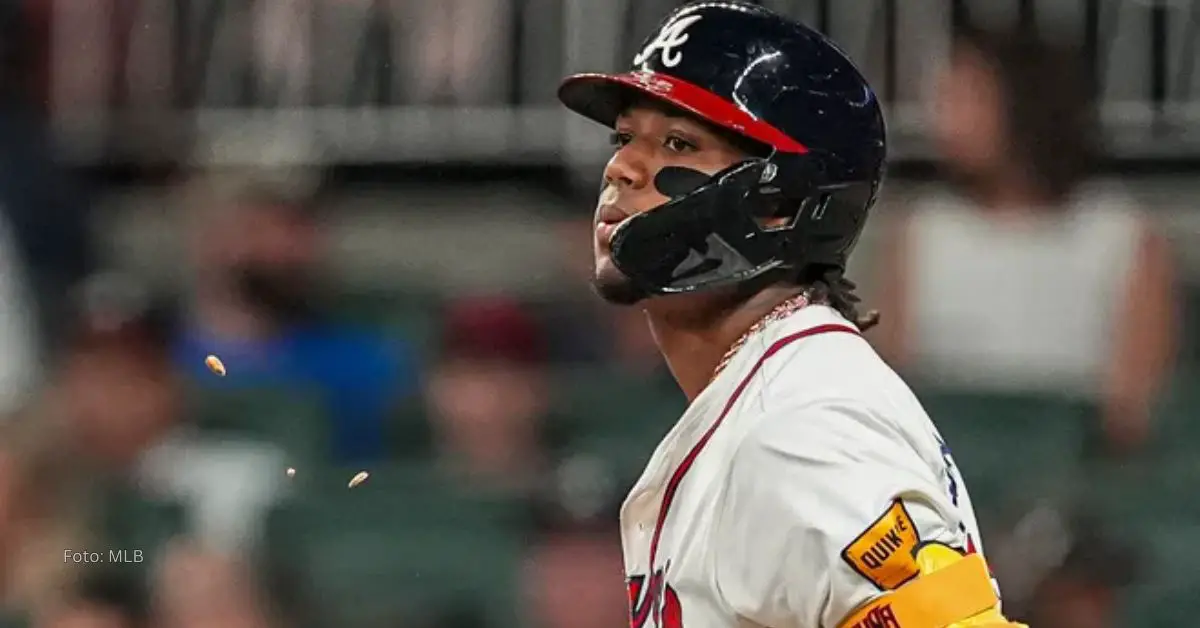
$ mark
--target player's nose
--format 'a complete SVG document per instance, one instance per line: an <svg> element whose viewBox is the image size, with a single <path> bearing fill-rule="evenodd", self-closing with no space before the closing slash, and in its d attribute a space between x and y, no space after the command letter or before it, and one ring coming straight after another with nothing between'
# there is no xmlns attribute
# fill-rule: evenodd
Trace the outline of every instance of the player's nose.
<svg viewBox="0 0 1200 628"><path fill-rule="evenodd" d="M606 185L636 189L644 188L650 181L649 166L645 157L634 145L630 144L617 150L609 161L604 171L604 177Z"/></svg>

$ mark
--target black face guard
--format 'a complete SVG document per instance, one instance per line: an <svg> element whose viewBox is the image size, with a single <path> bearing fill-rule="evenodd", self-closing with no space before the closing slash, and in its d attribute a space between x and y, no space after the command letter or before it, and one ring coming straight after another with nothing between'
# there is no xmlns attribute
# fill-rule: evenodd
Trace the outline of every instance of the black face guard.
<svg viewBox="0 0 1200 628"><path fill-rule="evenodd" d="M654 186L672 201L624 221L612 238L612 259L617 268L648 294L659 295L685 293L741 283L778 268L789 267L803 258L803 251L792 250L798 243L789 235L806 209L813 206L807 200L819 198L823 176L820 160L811 155L774 155L770 158L744 160L712 176L682 167L664 167L655 177ZM759 220L777 216L780 206L793 206L794 212L781 216L788 221L780 227L764 227ZM779 175L781 158L788 160L786 171L793 187L785 188Z"/></svg>

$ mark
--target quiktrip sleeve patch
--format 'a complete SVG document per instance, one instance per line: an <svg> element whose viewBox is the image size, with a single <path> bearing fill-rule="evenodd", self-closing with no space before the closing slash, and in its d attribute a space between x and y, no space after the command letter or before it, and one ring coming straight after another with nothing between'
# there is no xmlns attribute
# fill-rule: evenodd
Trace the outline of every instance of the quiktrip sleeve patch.
<svg viewBox="0 0 1200 628"><path fill-rule="evenodd" d="M856 572L883 590L893 590L919 575L920 568L914 555L921 542L912 518L901 501L896 499L886 511L843 549L841 556Z"/></svg>

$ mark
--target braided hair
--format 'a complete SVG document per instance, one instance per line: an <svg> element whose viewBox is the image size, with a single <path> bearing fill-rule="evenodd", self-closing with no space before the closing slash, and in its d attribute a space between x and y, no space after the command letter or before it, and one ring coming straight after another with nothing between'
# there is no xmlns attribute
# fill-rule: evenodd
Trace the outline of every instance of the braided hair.
<svg viewBox="0 0 1200 628"><path fill-rule="evenodd" d="M860 312L858 306L862 299L855 293L858 284L844 277L843 269L830 266L810 266L800 272L797 283L805 287L810 302L824 304L836 310L845 318L856 325L861 331L865 331L877 325L880 319L880 313L876 310L869 310L864 314Z"/></svg>
<svg viewBox="0 0 1200 628"><path fill-rule="evenodd" d="M800 286L809 303L825 305L834 309L846 319L856 325L860 331L865 331L877 325L881 317L877 310L869 310L864 314L859 311L860 298L855 292L857 284L844 277L844 272L840 267L812 264L800 270L773 270L739 285L737 293L739 299L745 299L772 285Z"/></svg>

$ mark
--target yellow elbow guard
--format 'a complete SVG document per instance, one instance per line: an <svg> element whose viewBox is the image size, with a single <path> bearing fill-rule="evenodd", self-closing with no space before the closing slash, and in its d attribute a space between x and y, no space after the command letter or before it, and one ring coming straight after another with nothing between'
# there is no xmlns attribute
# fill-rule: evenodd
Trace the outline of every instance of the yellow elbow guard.
<svg viewBox="0 0 1200 628"><path fill-rule="evenodd" d="M946 546L929 544L919 550L916 557L921 575L896 589L874 600L853 613L841 624L840 628L1024 628L1023 625L1008 621L998 610L999 603L983 558L976 554L964 556Z"/></svg>

